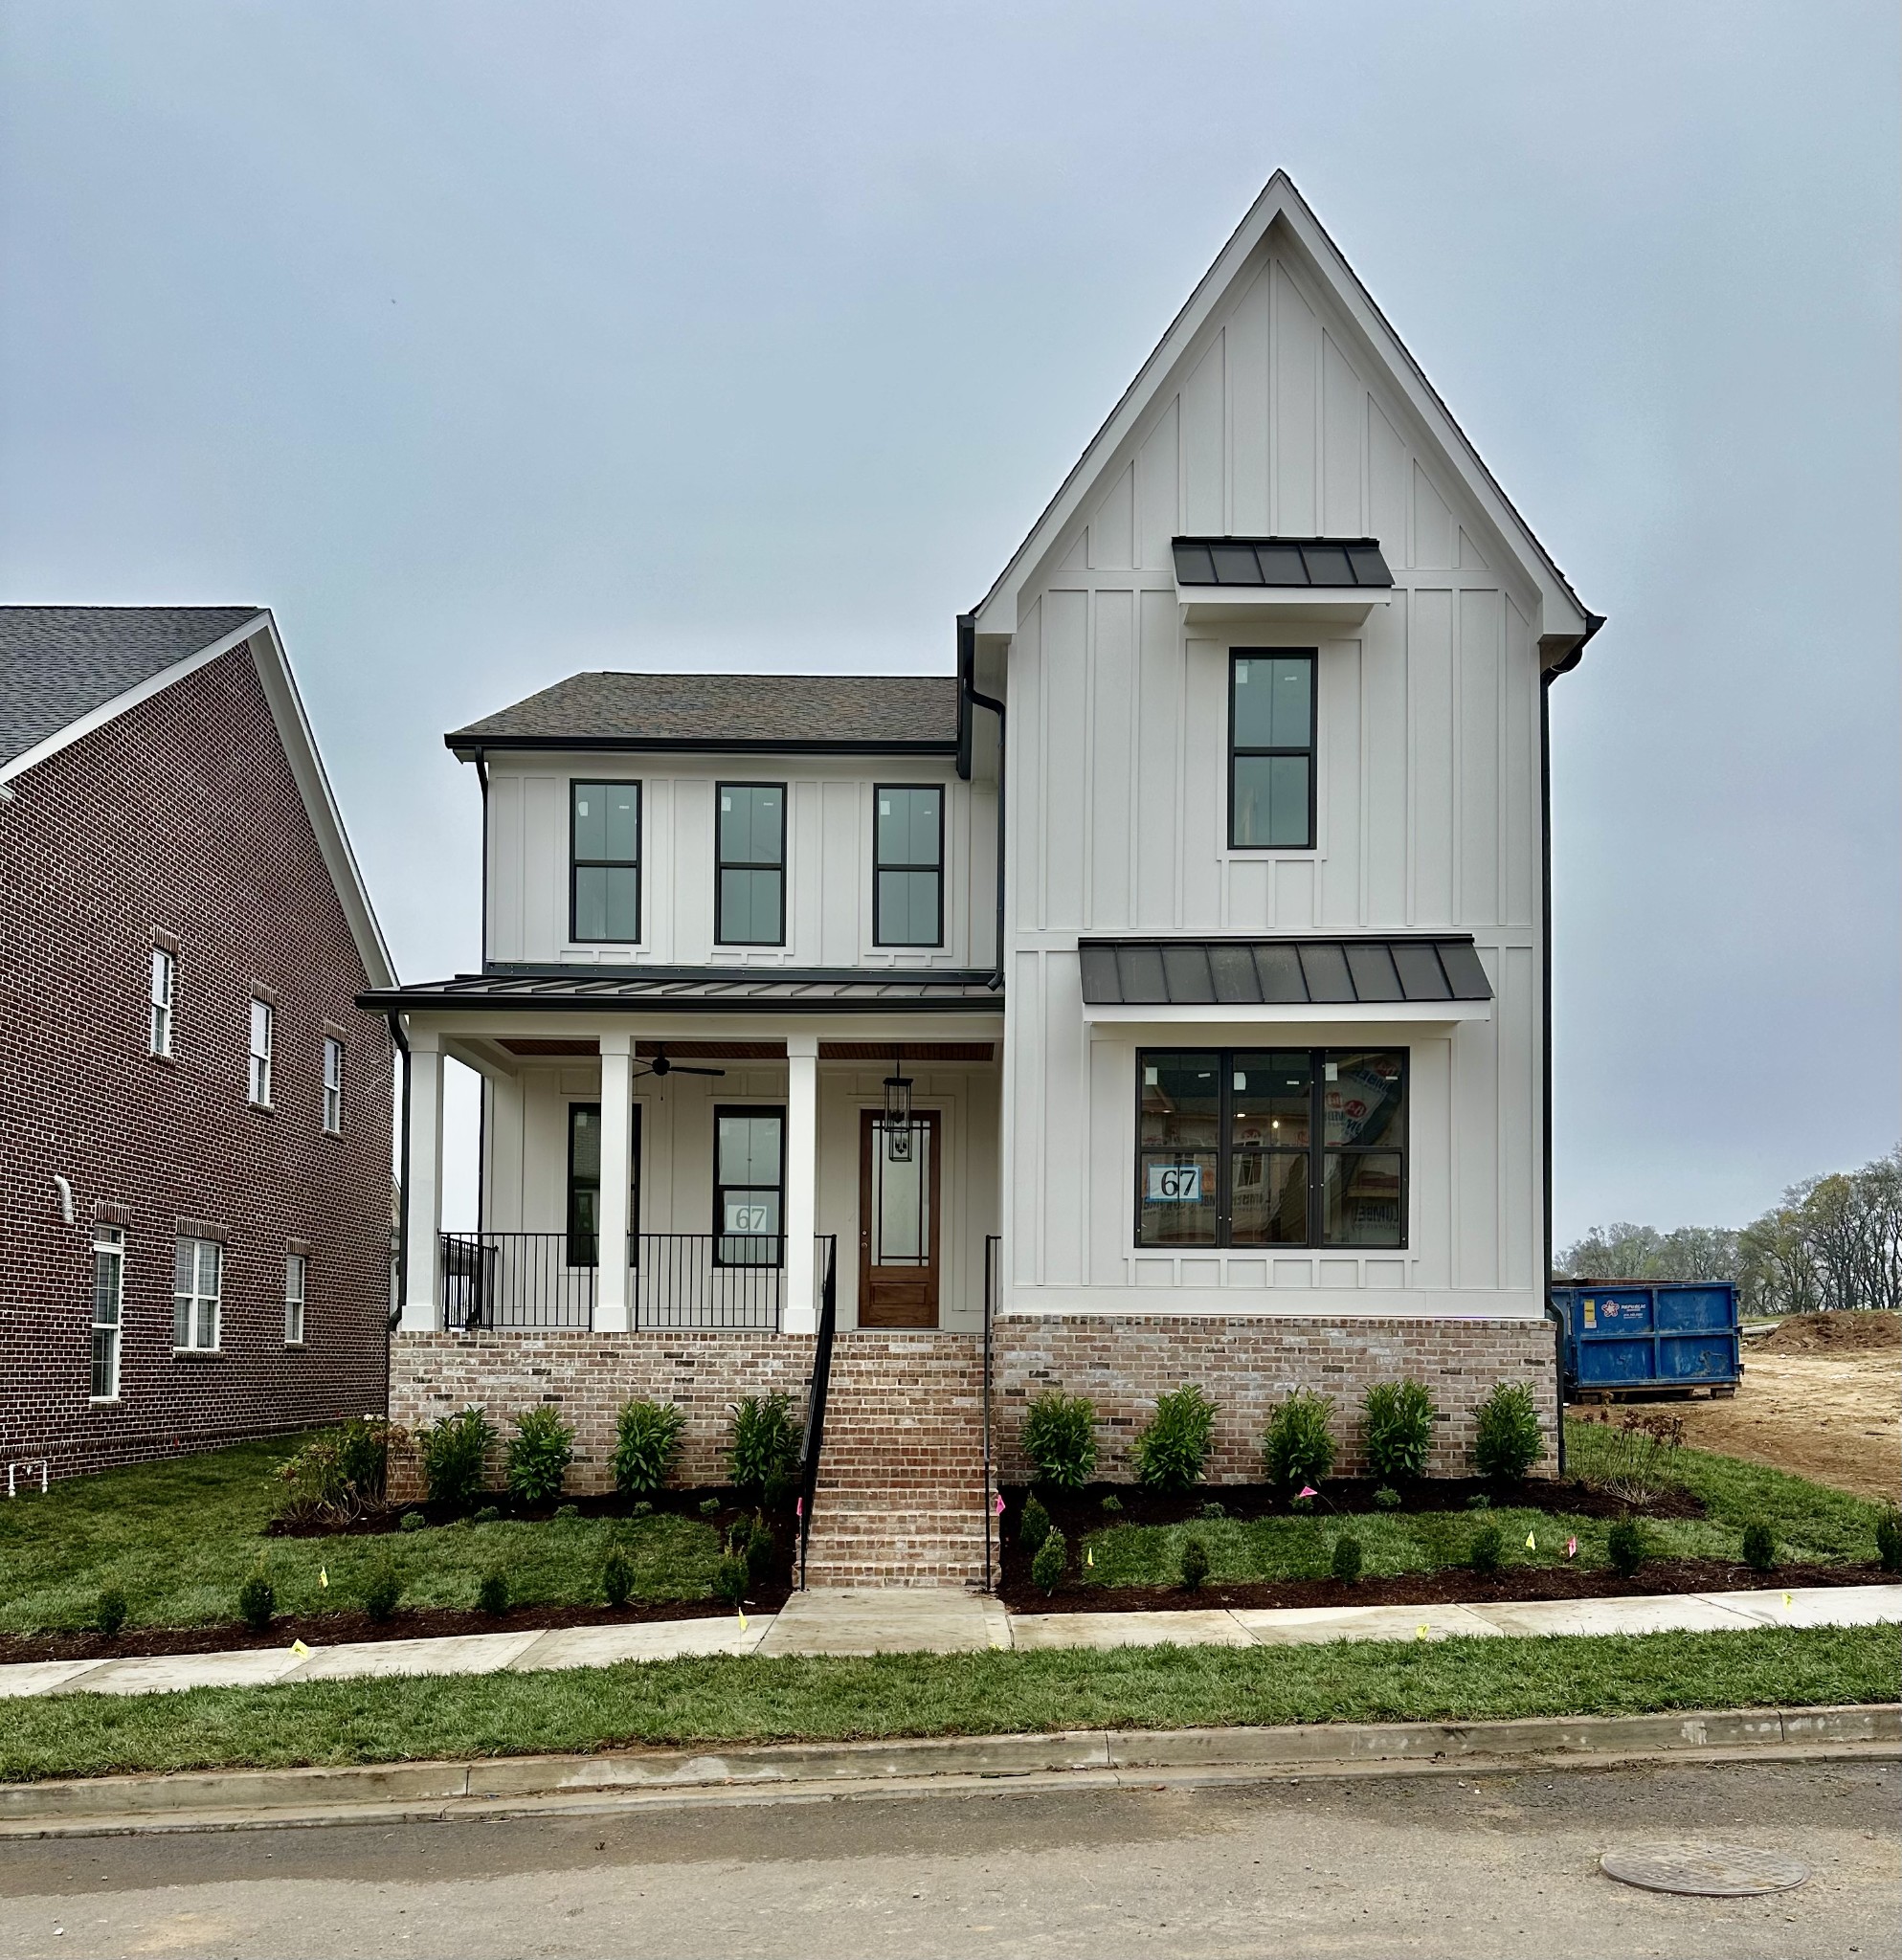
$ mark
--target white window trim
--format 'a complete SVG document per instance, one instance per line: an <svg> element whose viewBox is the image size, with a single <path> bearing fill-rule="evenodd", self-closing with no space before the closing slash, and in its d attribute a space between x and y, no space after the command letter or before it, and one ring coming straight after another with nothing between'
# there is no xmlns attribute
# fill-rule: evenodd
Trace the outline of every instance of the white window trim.
<svg viewBox="0 0 1902 1960"><path fill-rule="evenodd" d="M284 1345L288 1348L302 1348L305 1344L305 1319L308 1275L308 1255L292 1253L286 1255L284 1297L285 1312Z"/></svg>
<svg viewBox="0 0 1902 1960"><path fill-rule="evenodd" d="M250 1046L247 1081L249 1100L253 1106L266 1108L273 1107L273 1063L275 1040L275 1007L257 995L252 995L250 1017ZM259 1043L260 1028L262 1038L261 1049Z"/></svg>
<svg viewBox="0 0 1902 1960"><path fill-rule="evenodd" d="M321 1121L324 1133L341 1136L345 1046L341 1037L325 1035L324 1038L323 1057L323 1081L321 1095Z"/></svg>
<svg viewBox="0 0 1902 1960"><path fill-rule="evenodd" d="M120 1403L122 1381L124 1249L124 1234L117 1227L97 1227L93 1238L94 1262L92 1337L88 1370L96 1369L99 1341L102 1333L110 1335L112 1358L109 1394L89 1393L89 1402L98 1407ZM110 1323L100 1318L99 1262L101 1253L111 1257L114 1267L114 1299ZM88 1377L96 1383L96 1374Z"/></svg>
<svg viewBox="0 0 1902 1960"><path fill-rule="evenodd" d="M175 956L164 947L153 947L151 956L148 1035L149 1054L156 1058L171 1058L175 990Z"/></svg>
<svg viewBox="0 0 1902 1960"><path fill-rule="evenodd" d="M217 1240L182 1237L175 1241L174 1269L174 1353L212 1353L221 1351L222 1320L221 1307L225 1247ZM192 1246L192 1290L181 1293L177 1283L177 1247ZM177 1309L180 1302L190 1302L187 1311L187 1343L181 1347L177 1340ZM214 1286L208 1292L203 1287L207 1252L212 1255ZM208 1310L212 1340L207 1342L200 1338L206 1329Z"/></svg>

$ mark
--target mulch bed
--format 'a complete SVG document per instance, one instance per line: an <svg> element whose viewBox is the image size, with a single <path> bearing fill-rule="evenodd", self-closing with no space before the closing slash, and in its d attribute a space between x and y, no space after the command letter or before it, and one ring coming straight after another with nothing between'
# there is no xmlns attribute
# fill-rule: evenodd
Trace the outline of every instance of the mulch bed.
<svg viewBox="0 0 1902 1960"><path fill-rule="evenodd" d="M730 1485L662 1489L644 1501L617 1492L571 1497L533 1506L522 1503L506 1492L484 1492L476 1507L464 1508L418 1501L386 1507L347 1521L291 1521L275 1518L266 1528L266 1536L302 1539L381 1535L400 1530L403 1515L419 1512L432 1526L449 1525L473 1516L477 1509L494 1509L502 1521L544 1523L553 1522L558 1508L572 1507L582 1520L609 1518L630 1520L640 1514L693 1516L725 1533L733 1522L760 1508L745 1502ZM790 1511L767 1516L782 1536L791 1524ZM716 1508L703 1513L702 1506L710 1502Z"/></svg>

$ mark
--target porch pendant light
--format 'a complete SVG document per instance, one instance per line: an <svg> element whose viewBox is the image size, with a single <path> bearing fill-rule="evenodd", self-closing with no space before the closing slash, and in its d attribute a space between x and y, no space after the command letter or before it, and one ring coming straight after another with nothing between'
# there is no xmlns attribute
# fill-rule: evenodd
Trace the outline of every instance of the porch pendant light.
<svg viewBox="0 0 1902 1960"><path fill-rule="evenodd" d="M894 1051L893 1074L884 1080L884 1118L887 1158L892 1162L908 1162L911 1155L911 1080L902 1073L902 1048Z"/></svg>

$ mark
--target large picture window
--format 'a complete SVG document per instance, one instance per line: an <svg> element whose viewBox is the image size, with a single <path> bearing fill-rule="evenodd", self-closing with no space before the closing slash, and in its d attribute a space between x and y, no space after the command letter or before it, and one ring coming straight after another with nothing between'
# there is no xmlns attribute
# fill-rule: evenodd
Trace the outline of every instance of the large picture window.
<svg viewBox="0 0 1902 1960"><path fill-rule="evenodd" d="M1315 653L1251 651L1232 654L1230 688L1230 848L1313 849L1315 842Z"/></svg>
<svg viewBox="0 0 1902 1960"><path fill-rule="evenodd" d="M785 785L718 784L717 941L724 945L784 945L785 936Z"/></svg>
<svg viewBox="0 0 1902 1960"><path fill-rule="evenodd" d="M722 1265L780 1265L784 1199L784 1112L783 1108L750 1107L715 1107L715 1263Z"/></svg>
<svg viewBox="0 0 1902 1960"><path fill-rule="evenodd" d="M575 782L571 783L571 938L582 943L634 943L640 938L640 785L637 782Z"/></svg>
<svg viewBox="0 0 1902 1960"><path fill-rule="evenodd" d="M943 943L943 840L944 792L940 787L875 786L874 943L883 947L936 947Z"/></svg>
<svg viewBox="0 0 1902 1960"><path fill-rule="evenodd" d="M1138 1105L1136 1243L1148 1247L1320 1246L1395 1248L1406 1243L1406 1057L1403 1050L1146 1050L1137 1055Z"/></svg>

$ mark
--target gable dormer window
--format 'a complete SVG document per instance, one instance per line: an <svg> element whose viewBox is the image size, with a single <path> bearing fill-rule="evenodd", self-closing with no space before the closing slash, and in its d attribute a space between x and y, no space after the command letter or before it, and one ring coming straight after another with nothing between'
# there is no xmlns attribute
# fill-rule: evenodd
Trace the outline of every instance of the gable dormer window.
<svg viewBox="0 0 1902 1960"><path fill-rule="evenodd" d="M1315 843L1315 655L1314 651L1240 650L1231 655L1230 717L1230 848L1312 850Z"/></svg>
<svg viewBox="0 0 1902 1960"><path fill-rule="evenodd" d="M571 939L579 943L635 943L640 938L640 784L637 782L575 782L571 784Z"/></svg>
<svg viewBox="0 0 1902 1960"><path fill-rule="evenodd" d="M785 784L718 784L716 940L723 945L779 946L785 944Z"/></svg>

